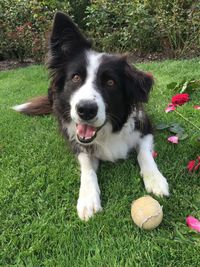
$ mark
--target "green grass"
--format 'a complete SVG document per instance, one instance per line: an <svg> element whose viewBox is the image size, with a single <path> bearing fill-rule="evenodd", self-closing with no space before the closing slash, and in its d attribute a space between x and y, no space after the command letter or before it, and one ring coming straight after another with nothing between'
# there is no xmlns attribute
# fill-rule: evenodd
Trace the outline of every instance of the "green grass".
<svg viewBox="0 0 200 267"><path fill-rule="evenodd" d="M166 131L155 132L155 145L158 156L156 160L160 169L168 179L171 194L170 198L158 199L163 206L164 216L162 224L156 229L150 232L141 230L134 225L130 216L130 205L133 200L146 194L134 153L125 161L121 161L117 164L102 163L98 176L101 190L103 211L86 223L80 221L76 213L76 204L79 188L79 168L76 160L59 134L57 128L57 123L53 117L27 117L16 113L9 108L37 95L45 94L48 84L47 74L43 67L37 66L0 73L0 223L0 266L85 266L89 267L140 266L199 266L200 258L200 235L188 229L185 223L186 215L191 214L200 218L200 180L199 173L189 174L186 168L188 161L196 157L199 152L200 144L197 140L200 133L177 114L174 112L166 114L164 110L174 92L166 90L166 85L173 81L181 81L183 77L199 79L200 60L168 61L157 63L140 64L139 67L152 72L157 80L147 108L155 124L162 122L179 122L187 131L189 138L176 145L170 144L166 140L170 134ZM200 128L200 111L193 109L193 105L200 103L200 95L199 91L192 95L192 101L177 110Z"/></svg>

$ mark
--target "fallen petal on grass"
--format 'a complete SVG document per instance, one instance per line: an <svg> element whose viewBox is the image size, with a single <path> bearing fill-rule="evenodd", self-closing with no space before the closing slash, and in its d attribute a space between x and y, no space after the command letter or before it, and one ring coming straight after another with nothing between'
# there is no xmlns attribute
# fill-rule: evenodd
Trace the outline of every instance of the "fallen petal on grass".
<svg viewBox="0 0 200 267"><path fill-rule="evenodd" d="M152 154L153 158L156 158L158 155L159 154L155 151L153 151Z"/></svg>
<svg viewBox="0 0 200 267"><path fill-rule="evenodd" d="M177 136L170 136L167 140L172 143L177 144L178 144L178 140L179 140Z"/></svg>
<svg viewBox="0 0 200 267"><path fill-rule="evenodd" d="M187 168L190 172L194 171L198 171L196 170L200 169L200 156L196 156L198 157L194 160L189 161L187 167Z"/></svg>
<svg viewBox="0 0 200 267"><path fill-rule="evenodd" d="M195 231L200 232L200 221L194 217L193 216L189 216L186 218L186 222L189 228L190 227L192 229L197 230Z"/></svg>
<svg viewBox="0 0 200 267"><path fill-rule="evenodd" d="M195 160L192 160L188 162L187 168L191 173L193 171L195 164Z"/></svg>
<svg viewBox="0 0 200 267"><path fill-rule="evenodd" d="M200 110L200 106L196 105L197 106L194 106L195 109Z"/></svg>
<svg viewBox="0 0 200 267"><path fill-rule="evenodd" d="M165 110L166 113L173 111L177 108L176 107L174 104L171 103L170 102Z"/></svg>

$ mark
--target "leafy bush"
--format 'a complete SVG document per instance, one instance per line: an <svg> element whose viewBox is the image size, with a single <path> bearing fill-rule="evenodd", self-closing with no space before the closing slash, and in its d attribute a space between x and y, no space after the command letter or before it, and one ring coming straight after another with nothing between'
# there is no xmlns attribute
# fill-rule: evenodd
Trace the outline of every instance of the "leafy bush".
<svg viewBox="0 0 200 267"><path fill-rule="evenodd" d="M96 44L101 48L111 50L120 51L131 50L137 49L145 51L149 51L157 49L159 45L159 41L155 35L155 18L151 14L151 8L148 7L148 5L139 3L136 1L127 1L125 2L117 0L115 1L108 1L103 0L99 1L93 1L93 4L87 8L87 14L86 21L87 29L95 39Z"/></svg>
<svg viewBox="0 0 200 267"><path fill-rule="evenodd" d="M51 23L56 10L61 10L71 15L75 21L88 35L94 39L97 49L102 50L120 52L131 51L149 52L162 51L172 56L196 55L200 55L200 4L199 0L147 0L143 1L135 0L129 0L125 1L117 0L60 0L62 1L54 0L5 0L0 2L0 59L7 58L18 58L22 61L27 58L33 58L37 61L42 61L46 52L46 41Z"/></svg>
<svg viewBox="0 0 200 267"><path fill-rule="evenodd" d="M71 8L71 12L73 16L74 21L78 24L80 28L85 29L85 22L84 17L85 19L85 13L86 9L91 3L91 1L89 0L69 0Z"/></svg>
<svg viewBox="0 0 200 267"><path fill-rule="evenodd" d="M117 0L113 1L105 0L94 0L92 5L88 6L87 10L86 23L88 32L94 37L97 45L100 49L105 49L119 51L128 51L138 50L142 52L163 51L167 50L174 55L182 55L189 52L193 49L197 54L200 53L200 26L199 22L200 18L200 4L198 0L194 1L190 0L180 1L182 0L160 0L156 1L152 0L140 1L136 0L122 1Z"/></svg>
<svg viewBox="0 0 200 267"><path fill-rule="evenodd" d="M179 56L191 53L191 50L196 51L197 55L199 53L200 45L200 1L186 0L185 1L175 0L171 1L167 0L159 0L156 10L156 18L158 30L160 31L160 37L163 47L167 49L168 48L172 50L175 56L177 55Z"/></svg>
<svg viewBox="0 0 200 267"><path fill-rule="evenodd" d="M35 0L30 1L24 0L5 0L0 2L0 28L1 32L0 41L0 58L17 58L22 61L26 58L33 58L37 61L42 61L44 57L46 49L46 36L52 21L54 15L56 10L60 9L66 12L70 12L70 6L68 1L61 1L51 0L49 1L45 0L41 1Z"/></svg>

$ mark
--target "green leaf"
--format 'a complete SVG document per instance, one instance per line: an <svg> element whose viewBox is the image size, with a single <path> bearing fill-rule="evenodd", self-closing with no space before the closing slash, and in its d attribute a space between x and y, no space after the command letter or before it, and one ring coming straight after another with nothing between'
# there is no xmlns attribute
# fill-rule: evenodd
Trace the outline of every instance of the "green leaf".
<svg viewBox="0 0 200 267"><path fill-rule="evenodd" d="M196 89L200 89L200 80L195 80L194 78L189 80L188 81L185 77L183 80L177 83L178 82L172 82L167 85L168 90L169 89L173 89L172 90L178 93L186 93L184 92L190 93L196 90Z"/></svg>
<svg viewBox="0 0 200 267"><path fill-rule="evenodd" d="M178 134L180 134L184 132L184 130L181 126L177 125L173 126L169 128L170 132Z"/></svg>
<svg viewBox="0 0 200 267"><path fill-rule="evenodd" d="M170 90L175 88L177 84L177 82L172 82L168 84L167 85L167 89L169 89Z"/></svg>
<svg viewBox="0 0 200 267"><path fill-rule="evenodd" d="M183 132L184 133L179 133L176 135L179 139L180 140L186 140L184 139L188 138L188 134Z"/></svg>
<svg viewBox="0 0 200 267"><path fill-rule="evenodd" d="M171 126L169 124L161 123L157 125L156 124L156 129L159 130L163 130L168 128Z"/></svg>
<svg viewBox="0 0 200 267"><path fill-rule="evenodd" d="M185 79L180 82L178 83L177 84L174 88L175 93L176 92L179 92L181 89L183 85L186 81Z"/></svg>
<svg viewBox="0 0 200 267"><path fill-rule="evenodd" d="M169 124L171 125L169 126L174 127L180 127L180 124L176 122L174 122Z"/></svg>
<svg viewBox="0 0 200 267"><path fill-rule="evenodd" d="M181 125L177 122L174 122L170 123L170 126L174 127L175 126L179 126Z"/></svg>
<svg viewBox="0 0 200 267"><path fill-rule="evenodd" d="M189 83L188 87L192 90L199 88L200 90L200 80L191 80Z"/></svg>

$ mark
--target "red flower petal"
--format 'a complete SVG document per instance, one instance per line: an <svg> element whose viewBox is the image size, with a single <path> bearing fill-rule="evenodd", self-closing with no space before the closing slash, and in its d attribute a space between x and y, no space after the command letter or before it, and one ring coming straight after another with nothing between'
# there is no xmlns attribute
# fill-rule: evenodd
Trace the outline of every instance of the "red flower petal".
<svg viewBox="0 0 200 267"><path fill-rule="evenodd" d="M172 97L172 104L176 105L180 105L179 106L184 104L185 103L189 101L189 95L187 94L178 94Z"/></svg>
<svg viewBox="0 0 200 267"><path fill-rule="evenodd" d="M199 232L200 232L200 221L192 216L188 216L186 219L186 222L189 228L190 226L190 228L195 230Z"/></svg>
<svg viewBox="0 0 200 267"><path fill-rule="evenodd" d="M178 144L178 137L176 136L170 136L167 140L172 143L177 144Z"/></svg>
<svg viewBox="0 0 200 267"><path fill-rule="evenodd" d="M196 105L197 106L194 106L195 109L200 110L200 106Z"/></svg>
<svg viewBox="0 0 200 267"><path fill-rule="evenodd" d="M187 167L187 168L191 173L193 171L195 164L195 160L191 160L193 161L189 161Z"/></svg>
<svg viewBox="0 0 200 267"><path fill-rule="evenodd" d="M155 151L153 151L152 154L153 158L156 158L158 155L159 154Z"/></svg>
<svg viewBox="0 0 200 267"><path fill-rule="evenodd" d="M176 108L177 107L173 104L171 103L170 102L165 110L166 114L167 113L171 111L174 111Z"/></svg>

